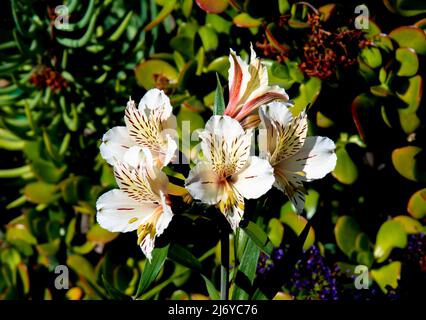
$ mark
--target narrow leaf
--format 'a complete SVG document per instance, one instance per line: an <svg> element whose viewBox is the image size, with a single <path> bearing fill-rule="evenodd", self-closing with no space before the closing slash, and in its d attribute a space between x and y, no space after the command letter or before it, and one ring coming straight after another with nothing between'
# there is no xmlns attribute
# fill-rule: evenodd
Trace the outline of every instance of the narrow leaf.
<svg viewBox="0 0 426 320"><path fill-rule="evenodd" d="M197 258L194 257L190 251L189 251L185 248L177 244L173 244L170 248L168 253L168 257L172 260L182 265L191 269L201 270L201 265Z"/></svg>
<svg viewBox="0 0 426 320"><path fill-rule="evenodd" d="M270 256L272 254L273 246L271 242L265 232L256 224L250 221L247 226L243 228L244 231L256 245L261 250Z"/></svg>
<svg viewBox="0 0 426 320"><path fill-rule="evenodd" d="M220 300L220 296L219 293L212 282L206 277L203 274L202 276L205 281L207 290L211 299L214 300Z"/></svg>
<svg viewBox="0 0 426 320"><path fill-rule="evenodd" d="M154 249L152 253L152 258L150 262L146 262L145 266L140 279L136 295L137 299L141 294L145 292L150 285L156 278L164 264L168 252L169 246L168 244L166 247Z"/></svg>
<svg viewBox="0 0 426 320"><path fill-rule="evenodd" d="M256 243L251 239L249 239L240 263L235 281L235 285L232 298L234 300L247 300L249 297L254 277L256 273L257 263L259 258L260 250Z"/></svg>
<svg viewBox="0 0 426 320"><path fill-rule="evenodd" d="M102 275L102 281L107 293L109 297L115 300L131 300L130 297L124 294L120 291L112 286L107 280L103 274Z"/></svg>
<svg viewBox="0 0 426 320"><path fill-rule="evenodd" d="M218 74L216 74L217 80L217 87L215 92L214 111L214 115L223 115L225 108L225 104L223 94L223 89L220 82Z"/></svg>

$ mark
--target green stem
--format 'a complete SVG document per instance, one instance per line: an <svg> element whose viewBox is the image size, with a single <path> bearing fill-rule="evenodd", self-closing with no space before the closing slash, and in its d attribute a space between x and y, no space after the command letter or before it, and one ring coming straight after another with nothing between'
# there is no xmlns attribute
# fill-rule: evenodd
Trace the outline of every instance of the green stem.
<svg viewBox="0 0 426 320"><path fill-rule="evenodd" d="M221 231L221 283L220 287L221 292L220 296L221 300L228 300L229 282L229 235L227 231L223 229Z"/></svg>

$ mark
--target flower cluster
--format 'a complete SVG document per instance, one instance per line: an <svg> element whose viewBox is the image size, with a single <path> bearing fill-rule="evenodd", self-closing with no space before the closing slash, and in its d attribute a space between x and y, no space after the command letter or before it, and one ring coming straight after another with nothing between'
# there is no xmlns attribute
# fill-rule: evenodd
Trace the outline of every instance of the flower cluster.
<svg viewBox="0 0 426 320"><path fill-rule="evenodd" d="M316 246L312 246L304 252L301 258L297 261L288 278L284 279L277 279L274 281L279 281L290 294L297 299L301 298L313 300L338 300L338 293L336 279L336 270L327 265L324 258L320 253ZM286 254L284 248L276 248L269 260L266 255L262 253L259 260L257 270L258 275L264 278L268 277L284 258ZM283 273L275 273L280 275Z"/></svg>
<svg viewBox="0 0 426 320"><path fill-rule="evenodd" d="M283 88L269 85L267 70L251 47L250 63L245 62L231 50L229 76L229 100L223 115L213 115L199 134L202 154L198 156L185 182L186 191L195 199L209 205L215 205L226 218L233 230L237 229L244 213L245 199L257 199L274 186L286 194L300 213L304 209L305 195L304 182L322 178L334 168L336 162L335 145L330 139L323 137L307 137L307 116L304 111L296 117L292 117L290 99ZM157 237L165 230L173 217L168 178L162 169L171 162L177 161L176 119L172 112L170 101L163 91L151 88L136 107L134 100L129 101L125 110L125 126L114 127L104 135L100 149L102 157L113 166L119 189L110 191L100 197L97 203L97 219L101 226L111 231L127 232L137 230L138 242L145 255L150 258ZM254 155L257 146L253 141L258 127L258 156Z"/></svg>

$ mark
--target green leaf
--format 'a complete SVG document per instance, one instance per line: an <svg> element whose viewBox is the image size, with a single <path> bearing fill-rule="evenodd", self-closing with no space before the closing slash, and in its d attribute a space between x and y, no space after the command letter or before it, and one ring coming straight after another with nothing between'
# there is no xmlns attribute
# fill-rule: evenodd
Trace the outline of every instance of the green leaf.
<svg viewBox="0 0 426 320"><path fill-rule="evenodd" d="M377 283L383 292L386 294L388 291L386 287L390 286L394 289L396 289L398 285L398 280L400 279L401 269L401 262L397 261L393 262L378 269L371 270L371 274L373 278Z"/></svg>
<svg viewBox="0 0 426 320"><path fill-rule="evenodd" d="M237 26L243 28L252 28L260 26L260 25L262 22L262 20L251 17L248 13L240 13L233 18L233 23Z"/></svg>
<svg viewBox="0 0 426 320"><path fill-rule="evenodd" d="M422 224L418 221L408 216L401 215L393 218L393 220L397 221L403 226L406 233L409 234L417 234L421 232L422 232L423 228Z"/></svg>
<svg viewBox="0 0 426 320"><path fill-rule="evenodd" d="M280 245L283 237L284 232L284 228L282 224L279 220L280 219L273 218L269 221L268 226L268 237L271 241L274 246L277 247Z"/></svg>
<svg viewBox="0 0 426 320"><path fill-rule="evenodd" d="M133 15L133 11L129 11L119 26L109 38L108 40L111 41L117 41L125 31Z"/></svg>
<svg viewBox="0 0 426 320"><path fill-rule="evenodd" d="M266 233L256 224L250 221L249 221L248 225L242 229L255 244L256 244L258 248L270 256L272 254L273 246L272 242L269 239Z"/></svg>
<svg viewBox="0 0 426 320"><path fill-rule="evenodd" d="M152 29L168 17L169 15L173 10L175 6L176 2L176 0L169 0L164 3L164 5L162 9L156 17L155 19L154 19L144 27L143 32L146 32Z"/></svg>
<svg viewBox="0 0 426 320"><path fill-rule="evenodd" d="M78 39L64 38L57 37L56 40L59 43L64 46L72 48L79 48L83 47L87 45L94 34L94 31L96 24L97 19L99 15L100 10L98 8L93 15L89 15L90 21L90 22L85 33Z"/></svg>
<svg viewBox="0 0 426 320"><path fill-rule="evenodd" d="M256 272L257 264L259 257L260 252L258 244L254 240L249 234L250 240L249 238L239 265L237 270L237 274L235 280L235 286L233 290L232 296L232 300L247 300L251 289Z"/></svg>
<svg viewBox="0 0 426 320"><path fill-rule="evenodd" d="M224 78L228 78L229 60L227 56L223 56L215 59L207 66L207 72L216 72L223 76Z"/></svg>
<svg viewBox="0 0 426 320"><path fill-rule="evenodd" d="M194 53L194 39L190 37L186 36L181 36L179 35L175 37L170 41L170 46L174 49L178 51L187 57L193 57Z"/></svg>
<svg viewBox="0 0 426 320"><path fill-rule="evenodd" d="M87 259L82 256L78 255L69 255L67 258L66 264L76 273L80 276L94 283L96 277L95 276L95 272L92 265Z"/></svg>
<svg viewBox="0 0 426 320"><path fill-rule="evenodd" d="M184 16L188 18L191 14L192 9L193 5L193 0L183 0L182 5L181 3L181 8L184 15Z"/></svg>
<svg viewBox="0 0 426 320"><path fill-rule="evenodd" d="M49 184L44 182L38 181L39 182L34 182L26 185L24 189L24 194L28 201L39 204L47 204L55 201L59 198L58 187L57 185Z"/></svg>
<svg viewBox="0 0 426 320"><path fill-rule="evenodd" d="M321 15L321 20L326 22L327 21L332 17L336 10L336 6L337 7L335 3L331 3L322 6L318 9Z"/></svg>
<svg viewBox="0 0 426 320"><path fill-rule="evenodd" d="M420 170L420 164L417 160L418 154L423 151L421 148L414 146L407 146L401 148L395 149L392 153L392 162L396 170L400 174L404 177L410 180L415 181L426 181L426 173Z"/></svg>
<svg viewBox="0 0 426 320"><path fill-rule="evenodd" d="M315 101L319 94L321 90L321 80L317 78L313 77L308 80L300 85L299 89L299 93L294 100L294 105L291 109L293 116L296 116L310 104L312 105Z"/></svg>
<svg viewBox="0 0 426 320"><path fill-rule="evenodd" d="M404 227L400 222L393 220L389 220L382 224L377 234L375 247L374 250L374 256L376 260L380 263L386 260L389 256L393 248L404 248L407 244L407 234Z"/></svg>
<svg viewBox="0 0 426 320"><path fill-rule="evenodd" d="M209 26L202 26L198 31L199 34L202 41L203 46L206 52L208 51L217 49L217 48L219 44L219 40L217 34L213 28Z"/></svg>
<svg viewBox="0 0 426 320"><path fill-rule="evenodd" d="M407 108L398 109L398 114L399 112L401 126L405 133L409 134L415 131L420 125L420 119L417 114L418 108L419 108L423 93L423 80L420 75L406 79L406 85L402 84L396 89L396 93L399 98L407 104ZM405 88L404 92L400 91Z"/></svg>
<svg viewBox="0 0 426 320"><path fill-rule="evenodd" d="M426 3L422 0L385 0L383 1L386 7L392 12L407 17L409 17L421 14L426 12Z"/></svg>
<svg viewBox="0 0 426 320"><path fill-rule="evenodd" d="M223 114L225 110L225 105L223 93L223 88L222 88L218 74L216 74L217 80L217 85L215 93L214 107L214 111L213 114L216 115L223 115Z"/></svg>
<svg viewBox="0 0 426 320"><path fill-rule="evenodd" d="M307 219L311 219L314 215L316 212L320 195L317 191L313 189L309 189L305 201L305 207L306 215Z"/></svg>
<svg viewBox="0 0 426 320"><path fill-rule="evenodd" d="M419 190L412 195L409 200L407 208L408 213L413 217L417 219L423 219L426 215L426 188L422 188L424 189Z"/></svg>
<svg viewBox="0 0 426 320"><path fill-rule="evenodd" d="M55 183L59 181L62 177L66 169L66 168L65 164L62 168L58 168L52 163L39 158L32 161L32 170L37 177L42 180L49 183Z"/></svg>
<svg viewBox="0 0 426 320"><path fill-rule="evenodd" d="M137 291L135 298L137 298L147 290L150 285L156 278L164 264L168 253L169 245L162 248L157 248L153 250L152 254L152 258L150 262L148 260L145 264L139 283Z"/></svg>
<svg viewBox="0 0 426 320"><path fill-rule="evenodd" d="M212 13L216 14L221 13L227 8L228 4L228 0L196 0L197 5L203 10L207 12L208 13Z"/></svg>
<svg viewBox="0 0 426 320"><path fill-rule="evenodd" d="M212 27L218 33L230 34L229 33L232 26L232 22L228 21L220 16L215 14L207 14L206 17L206 25L208 25Z"/></svg>
<svg viewBox="0 0 426 320"><path fill-rule="evenodd" d="M168 258L188 268L193 269L200 271L202 267L201 264L198 259L193 256L191 252L190 252L185 248L177 244L173 244L169 249L168 254Z"/></svg>
<svg viewBox="0 0 426 320"><path fill-rule="evenodd" d="M349 216L342 216L337 220L334 231L336 239L336 242L339 248L350 258L355 250L356 251L357 238L361 231L358 224L355 219Z"/></svg>
<svg viewBox="0 0 426 320"><path fill-rule="evenodd" d="M105 244L112 241L113 240L118 237L119 233L115 232L111 232L103 228L100 225L96 224L91 227L91 228L88 232L86 238L87 236L87 240L98 243L103 244Z"/></svg>
<svg viewBox="0 0 426 320"><path fill-rule="evenodd" d="M388 35L397 42L401 48L410 48L414 49L416 53L422 55L426 55L426 36L425 32L421 29L417 27L413 26L403 26L395 29Z"/></svg>
<svg viewBox="0 0 426 320"><path fill-rule="evenodd" d="M340 146L342 147L337 148L336 153L337 159L336 166L332 173L333 176L340 182L344 184L353 184L357 180L358 176L358 170L355 164L350 157L344 146Z"/></svg>
<svg viewBox="0 0 426 320"><path fill-rule="evenodd" d="M131 298L112 286L107 280L106 278L102 273L102 281L105 288L108 294L112 299L117 300L131 300Z"/></svg>
<svg viewBox="0 0 426 320"><path fill-rule="evenodd" d="M212 300L220 300L220 295L218 291L215 287L213 283L206 277L203 274L202 276L206 284L206 287L208 292L211 299Z"/></svg>
<svg viewBox="0 0 426 320"><path fill-rule="evenodd" d="M363 61L370 67L374 69L380 67L382 64L382 56L379 49L375 47L365 47L365 48L361 50L360 56Z"/></svg>
<svg viewBox="0 0 426 320"><path fill-rule="evenodd" d="M396 59L400 64L397 74L399 76L413 76L417 73L419 66L419 61L416 53L413 49L409 48L398 48L396 51L395 55Z"/></svg>
<svg viewBox="0 0 426 320"><path fill-rule="evenodd" d="M147 90L151 89L156 87L159 80L157 79L161 78L165 79L171 86L178 82L179 74L175 68L166 62L161 60L151 59L143 62L136 67L135 71L135 75L139 85L143 87Z"/></svg>
<svg viewBox="0 0 426 320"><path fill-rule="evenodd" d="M280 217L280 221L290 227L297 236L300 236L305 227L307 223L306 218L296 213L293 208L291 202L287 202L286 204L281 207ZM315 235L314 228L310 227L308 234L303 245L303 250L307 250L314 244L315 240ZM285 228L284 231L285 234Z"/></svg>

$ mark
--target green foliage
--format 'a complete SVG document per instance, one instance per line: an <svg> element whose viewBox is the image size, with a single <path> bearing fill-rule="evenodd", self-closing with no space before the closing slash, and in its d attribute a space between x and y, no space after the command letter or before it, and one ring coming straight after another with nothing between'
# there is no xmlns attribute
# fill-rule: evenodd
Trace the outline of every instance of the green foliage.
<svg viewBox="0 0 426 320"><path fill-rule="evenodd" d="M307 109L311 133L332 138L336 143L337 165L332 174L312 184L307 193L304 214L298 216L285 196L273 194L271 207L246 201L246 214L251 221L232 240L231 298L236 299L269 299L258 287L259 275L255 266L264 252L271 257L277 248L295 247L304 231L303 251L317 244L328 264L351 266L362 264L369 267L371 277L384 294L399 289L399 281L415 281L419 273L408 274L404 269L411 236L425 232L426 200L424 185L426 179L424 102L423 89L426 58L425 1L366 1L372 17L367 31L353 29L353 8L345 9L346 1L337 1L321 6L321 1L302 2L279 0L269 2L212 0L67 1L68 16L60 18L51 1L12 1L6 3L7 18L0 36L0 202L2 208L0 234L0 299L219 299L217 280L221 264L214 257L218 241L215 221L200 205L192 204L189 210L176 209L176 232L164 232L150 262L144 259L133 236L107 232L96 223L96 199L104 192L116 187L113 171L98 154L103 133L114 126L123 124L123 111L129 96L138 101L147 89L160 88L170 96L178 124L178 133L181 142L184 122L189 120L191 133L202 127L212 114L223 114L227 101L228 56L230 47L248 59L250 42L267 68L270 84L284 87L294 104L291 110L294 116ZM51 283L38 281L61 264L70 267L70 290L62 292ZM184 176L171 168L167 173L179 189L183 184ZM281 285L270 297L291 297L290 288ZM292 270L301 254L300 249L289 264L283 270ZM189 159L196 141L180 150ZM417 261L412 270L421 270Z"/></svg>

